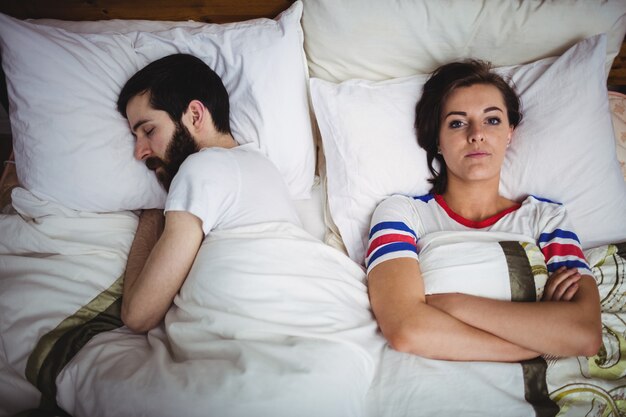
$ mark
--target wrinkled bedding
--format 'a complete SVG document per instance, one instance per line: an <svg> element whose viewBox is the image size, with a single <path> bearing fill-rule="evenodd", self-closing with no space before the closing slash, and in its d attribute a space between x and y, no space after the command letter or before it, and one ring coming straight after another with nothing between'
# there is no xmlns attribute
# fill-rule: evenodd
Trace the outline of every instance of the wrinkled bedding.
<svg viewBox="0 0 626 417"><path fill-rule="evenodd" d="M348 257L296 227L282 223L271 223L212 233L202 245L191 272L162 324L145 335L132 334L118 319L124 267L137 224L135 213L85 214L38 200L19 188L12 195L17 214L0 216L0 416L11 416L24 409L63 410L74 416L205 415L236 416L349 416L396 417L420 415L502 416L552 415L616 416L626 408L626 324L624 279L626 244L610 245L586 251L601 292L604 326L603 349L592 358L542 358L515 364L436 361L394 351L385 344L370 311L362 269ZM420 255L427 293L457 291L510 300L537 300L547 277L537 246L519 236L504 234L457 235L444 233L429 237ZM461 265L469 265L465 273L459 273Z"/></svg>
<svg viewBox="0 0 626 417"><path fill-rule="evenodd" d="M326 246L295 226L284 223L271 223L212 233L204 240L191 271L165 320L164 327L149 333L147 341L135 336L116 338L108 335L106 343L86 346L58 378L59 404L75 416L134 415L169 416L183 414L187 416L212 414L223 416L362 416L365 396L377 365L376 361L382 342L370 311L361 269L335 250ZM88 404L79 404L80 396L71 394L86 385L99 394ZM121 370L117 377L112 369Z"/></svg>
<svg viewBox="0 0 626 417"><path fill-rule="evenodd" d="M301 229L286 223L264 224L211 234L203 243L191 271L162 326L144 335L134 335L121 325L119 312L125 255L132 240L136 217L130 213L86 219L83 214L34 207L30 212L23 206L19 215L1 220L19 241L5 244L0 260L0 302L3 345L9 366L43 391L40 407L54 410L55 403L73 416L150 415L206 415L207 410L219 416L363 416L364 397L372 381L383 344L370 310L362 269L336 250L320 242ZM5 254L16 247L21 256ZM36 307L24 310L25 302Z"/></svg>

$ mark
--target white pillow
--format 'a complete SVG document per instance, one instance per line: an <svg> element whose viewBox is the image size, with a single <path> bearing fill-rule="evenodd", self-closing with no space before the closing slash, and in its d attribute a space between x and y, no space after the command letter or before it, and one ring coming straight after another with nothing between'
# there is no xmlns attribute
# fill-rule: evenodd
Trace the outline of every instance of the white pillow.
<svg viewBox="0 0 626 417"><path fill-rule="evenodd" d="M626 0L510 1L463 0L459 1L418 0L404 1L358 0L306 0L304 4L302 23L305 35L305 47L311 76L335 82L356 78L378 80L429 73L439 66L464 56L489 60L497 66L522 64L561 54L580 40L601 33L608 33L608 46L605 64L607 72L620 49L626 32Z"/></svg>
<svg viewBox="0 0 626 417"><path fill-rule="evenodd" d="M163 206L165 194L150 171L132 157L133 141L126 120L116 112L116 103L119 92L128 78L151 61L172 53L183 52L199 56L222 77L231 99L231 125L235 138L241 143L256 142L277 166L284 177L294 198L308 198L314 180L315 155L307 96L307 77L302 46L303 38L299 22L302 10L302 3L298 1L275 20L264 19L228 24L181 25L157 32L78 34L63 29L29 23L0 14L0 46L2 50L2 64L6 75L17 173L21 184L40 198L58 202L72 209L96 212L103 212Z"/></svg>
<svg viewBox="0 0 626 417"><path fill-rule="evenodd" d="M500 190L505 196L519 200L528 193L565 203L574 226L585 248L626 239L626 189L615 154L615 141L608 104L604 70L606 36L599 35L578 43L557 59L545 59L531 64L500 69L501 74L510 74L521 96L524 119L516 130L503 167ZM391 194L422 195L430 190L425 152L417 145L414 128L414 108L427 76L419 76L380 82L353 80L338 84L316 79L311 79L311 95L325 150L329 204L332 217L338 227L350 256L359 263L363 262L371 214L378 203Z"/></svg>

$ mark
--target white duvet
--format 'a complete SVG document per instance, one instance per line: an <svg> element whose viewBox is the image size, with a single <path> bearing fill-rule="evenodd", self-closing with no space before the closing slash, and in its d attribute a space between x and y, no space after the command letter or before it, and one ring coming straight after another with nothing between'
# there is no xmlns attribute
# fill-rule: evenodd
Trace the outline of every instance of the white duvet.
<svg viewBox="0 0 626 417"><path fill-rule="evenodd" d="M10 415L25 408L37 406L40 395L35 387L25 381L26 366L30 354L42 336L52 330L66 317L75 313L77 309L106 288L123 273L127 256L137 225L137 216L129 212L110 214L84 213L66 209L59 205L42 201L23 189L17 187L12 194L13 204L20 215L0 215L0 346L2 363L0 367L0 415Z"/></svg>
<svg viewBox="0 0 626 417"><path fill-rule="evenodd" d="M146 343L136 337L116 339L111 335L82 349L79 355L64 371L58 380L60 405L75 416L133 415L172 416L362 416L365 396L374 374L382 342L371 314L361 269L340 253L311 237L301 229L287 223L272 223L213 233L203 243L191 271L165 320L164 328L151 332ZM99 394L87 402L72 394L84 386Z"/></svg>
<svg viewBox="0 0 626 417"><path fill-rule="evenodd" d="M342 254L289 223L272 223L213 233L203 243L193 267L162 326L145 335L134 335L123 327L95 335L63 368L56 379L57 404L74 416L239 416L363 416L366 393L374 376L383 342L371 313L362 269ZM23 375L32 364L31 351L42 350L42 337L57 327L71 326L85 306L100 305L103 293L117 291L137 218L132 214L102 215L82 229L79 213L55 212L47 207L48 214L23 212L22 217L1 221L21 243L5 245L34 257L33 263L12 255L0 254L1 329L8 366ZM47 229L43 224L57 221L69 223ZM56 257L64 259L54 272ZM125 241L112 242L106 238L114 236ZM54 235L54 230L63 230L63 236ZM32 309L24 309L25 303L34 305Z"/></svg>

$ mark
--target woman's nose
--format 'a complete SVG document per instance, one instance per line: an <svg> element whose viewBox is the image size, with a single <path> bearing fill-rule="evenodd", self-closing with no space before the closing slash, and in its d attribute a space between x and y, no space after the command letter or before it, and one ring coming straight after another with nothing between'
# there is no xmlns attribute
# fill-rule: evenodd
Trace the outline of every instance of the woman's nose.
<svg viewBox="0 0 626 417"><path fill-rule="evenodd" d="M471 127L468 133L468 140L470 143L477 142L481 142L485 140L484 133L481 127L479 126L474 126L472 127Z"/></svg>

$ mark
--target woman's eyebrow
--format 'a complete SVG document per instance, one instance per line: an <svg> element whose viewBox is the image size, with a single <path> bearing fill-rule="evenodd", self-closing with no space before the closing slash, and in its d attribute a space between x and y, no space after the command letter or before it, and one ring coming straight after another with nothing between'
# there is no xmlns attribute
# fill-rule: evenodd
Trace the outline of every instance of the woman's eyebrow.
<svg viewBox="0 0 626 417"><path fill-rule="evenodd" d="M459 111L451 111L445 115L444 119L452 115L465 116L467 116L467 112ZM487 113L493 111L499 111L503 113L504 113L503 110L496 106L492 106L485 108L482 113Z"/></svg>
<svg viewBox="0 0 626 417"><path fill-rule="evenodd" d="M467 116L467 113L462 111L452 111L448 113L447 113L444 118L446 118L452 115Z"/></svg>

